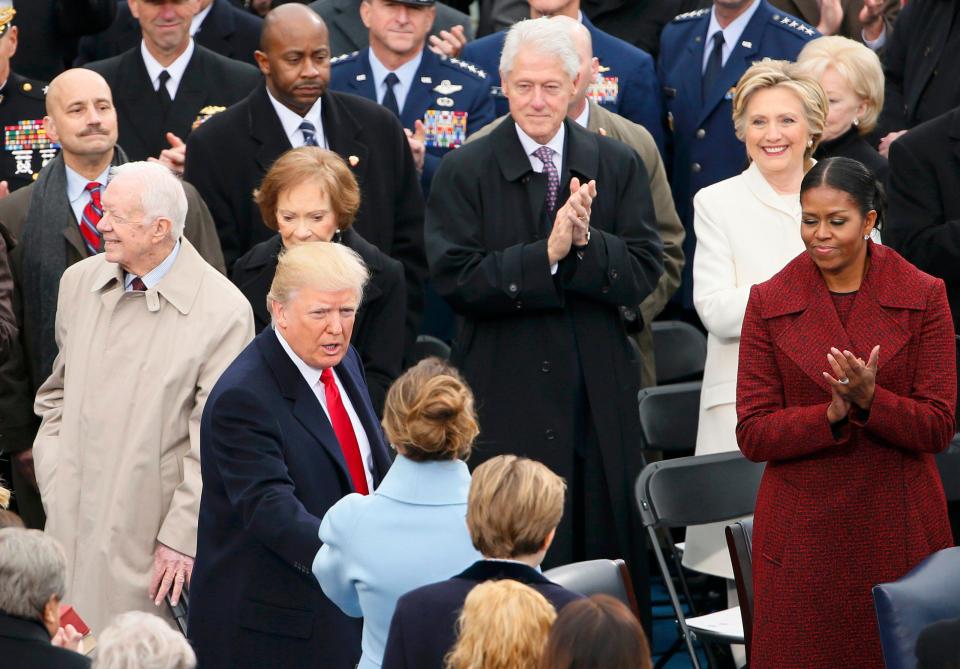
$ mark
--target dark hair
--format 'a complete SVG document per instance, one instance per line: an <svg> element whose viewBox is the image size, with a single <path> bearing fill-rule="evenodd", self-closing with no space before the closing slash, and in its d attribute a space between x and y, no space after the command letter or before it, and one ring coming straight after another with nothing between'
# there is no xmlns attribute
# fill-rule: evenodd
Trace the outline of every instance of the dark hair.
<svg viewBox="0 0 960 669"><path fill-rule="evenodd" d="M806 191L823 185L846 193L857 206L862 216L866 216L871 210L878 212L874 228L880 230L885 217L886 209L886 195L883 187L870 169L860 162L846 157L831 157L818 162L808 171L802 182L800 192L801 198Z"/></svg>
<svg viewBox="0 0 960 669"><path fill-rule="evenodd" d="M568 604L561 610L551 630L540 663L540 669L651 669L650 651L643 629L629 608L617 599L607 595L596 595Z"/></svg>

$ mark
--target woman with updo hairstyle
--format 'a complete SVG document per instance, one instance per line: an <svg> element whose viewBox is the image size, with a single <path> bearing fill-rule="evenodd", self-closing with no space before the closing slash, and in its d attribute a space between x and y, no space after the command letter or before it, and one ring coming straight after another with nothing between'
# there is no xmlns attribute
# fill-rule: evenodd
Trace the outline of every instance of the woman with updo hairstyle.
<svg viewBox="0 0 960 669"><path fill-rule="evenodd" d="M539 665L540 669L651 669L652 665L649 645L642 627L637 619L626 605L611 596L600 594L570 603L561 610L552 628Z"/></svg>
<svg viewBox="0 0 960 669"><path fill-rule="evenodd" d="M382 409L387 389L402 369L406 311L406 290L402 264L377 249L351 227L361 204L360 188L352 171L339 155L331 151L315 147L301 147L285 152L272 164L254 195L265 226L277 234L253 247L236 261L231 272L231 279L251 303L257 333L270 325L271 319L267 304L267 296L275 274L279 255L286 249L301 243L321 241L341 243L358 254L370 272L370 278L364 289L363 300L357 312L351 342L361 357L372 402L379 415Z"/></svg>
<svg viewBox="0 0 960 669"><path fill-rule="evenodd" d="M791 62L765 59L752 65L738 81L731 108L736 135L743 143L750 164L741 174L701 189L694 198L695 253L693 257L693 303L709 337L702 384L695 455L736 451L736 386L740 333L750 287L773 276L803 249L800 237L800 183L814 162L812 156L823 133L828 112L828 101L819 83ZM688 527L683 562L686 567L727 579L730 604L736 603L732 567L724 535L725 522Z"/></svg>
<svg viewBox="0 0 960 669"><path fill-rule="evenodd" d="M840 36L823 36L808 42L797 57L797 63L801 69L818 80L828 98L829 108L823 134L814 154L814 159L821 160L830 157L848 157L864 163L881 183L885 182L888 170L887 161L865 138L876 128L879 115L883 107L885 79L880 60L875 52L860 42Z"/></svg>
<svg viewBox="0 0 960 669"><path fill-rule="evenodd" d="M543 595L529 586L509 579L482 582L470 590L457 623L458 638L445 660L445 669L535 669L538 665L552 625L557 617L555 609Z"/></svg>
<svg viewBox="0 0 960 669"><path fill-rule="evenodd" d="M398 456L378 488L371 495L350 494L331 507L322 521L319 534L323 544L313 563L313 572L327 597L350 616L363 618L361 669L380 668L396 599L412 589L449 578L481 559L470 538L466 523L467 501L472 478L465 461L479 432L472 392L454 368L437 358L426 358L400 376L388 392L384 411L383 428Z"/></svg>
<svg viewBox="0 0 960 669"><path fill-rule="evenodd" d="M888 247L873 243L870 232L883 221L884 192L865 165L847 158L832 158L816 163L801 184L802 219L799 234L805 250L772 278L751 288L741 336L737 394L737 437L741 451L752 461L766 462L756 503L752 545L755 601L750 666L756 669L785 667L882 669L884 665L871 592L876 583L896 581L931 553L953 545L945 498L934 455L946 449L955 431L956 368L953 324L943 281L921 272Z"/></svg>

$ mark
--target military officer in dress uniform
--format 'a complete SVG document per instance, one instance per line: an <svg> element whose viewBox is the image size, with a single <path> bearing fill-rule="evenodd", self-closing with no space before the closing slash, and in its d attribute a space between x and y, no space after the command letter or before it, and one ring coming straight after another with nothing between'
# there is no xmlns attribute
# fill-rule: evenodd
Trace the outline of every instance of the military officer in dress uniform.
<svg viewBox="0 0 960 669"><path fill-rule="evenodd" d="M16 51L18 42L17 27L12 24L16 11L0 2L0 80L0 123L3 133L3 150L0 154L0 193L6 193L31 183L45 164L56 155L59 146L48 138L43 128L43 118L45 114L45 96L46 84L23 77L11 71L10 60Z"/></svg>
<svg viewBox="0 0 960 669"><path fill-rule="evenodd" d="M440 160L447 152L460 146L469 135L494 119L494 106L489 94L489 79L484 71L472 64L458 59L439 56L426 47L426 39L435 18L435 0L361 0L360 15L369 32L370 46L354 53L332 59L330 89L359 95L378 102L398 116L407 132L425 195L429 193L429 184Z"/></svg>
<svg viewBox="0 0 960 669"><path fill-rule="evenodd" d="M662 122L660 95L654 60L648 53L594 27L580 9L581 0L529 0L531 18L562 15L579 21L590 31L594 55L599 60L600 72L588 91L588 97L607 109L645 127L653 136L662 151L665 137ZM508 102L500 87L499 62L506 32L502 31L469 43L462 49L462 58L483 68L489 74L497 117L509 113Z"/></svg>
<svg viewBox="0 0 960 669"><path fill-rule="evenodd" d="M766 57L793 61L806 42L820 35L811 26L774 8L765 0L724 0L706 8L679 15L662 31L658 68L668 125L667 162L671 169L671 183L677 211L685 227L684 255L687 259L680 288L675 297L688 319L693 320L692 283L693 256L696 243L693 227L693 197L702 188L738 174L747 166L744 145L736 137L732 120L732 100L736 84L750 65Z"/></svg>

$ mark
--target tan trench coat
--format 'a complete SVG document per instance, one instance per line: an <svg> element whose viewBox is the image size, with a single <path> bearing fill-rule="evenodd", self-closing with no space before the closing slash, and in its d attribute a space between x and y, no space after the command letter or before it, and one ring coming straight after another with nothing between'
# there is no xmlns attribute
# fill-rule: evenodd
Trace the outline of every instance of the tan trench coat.
<svg viewBox="0 0 960 669"><path fill-rule="evenodd" d="M73 604L95 633L101 632L115 614L134 609L158 612L147 595L157 541L194 557L201 486L199 451L199 425L205 399L222 372L253 337L252 313L246 298L222 275L205 262L185 237L174 265L156 287L145 292L124 292L120 266L106 262L102 253L67 268L60 285L56 330L59 352L50 377L39 390L34 409L43 420L34 445L36 472L47 520L46 530L62 543L67 555L67 602Z"/></svg>

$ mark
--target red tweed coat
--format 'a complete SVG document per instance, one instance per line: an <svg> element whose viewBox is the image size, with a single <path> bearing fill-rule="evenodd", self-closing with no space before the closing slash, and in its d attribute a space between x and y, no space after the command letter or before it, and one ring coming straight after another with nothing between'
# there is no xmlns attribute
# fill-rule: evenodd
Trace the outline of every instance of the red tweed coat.
<svg viewBox="0 0 960 669"><path fill-rule="evenodd" d="M757 501L753 541L755 602L751 665L754 669L883 668L883 663L871 593L873 584L898 579L926 555L952 544L944 494L932 454L945 449L954 432L956 381L954 331L943 282L919 271L889 248L870 244L871 264L843 328L818 268L805 252L770 280L752 288L741 335L737 397L739 447L750 460L767 462ZM869 415L853 415L836 439L825 416L831 393L820 372L830 370L826 356L831 346L849 350L865 360L876 344L880 346L876 393Z"/></svg>

